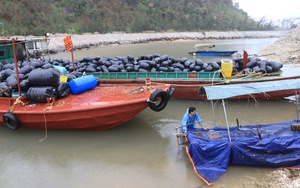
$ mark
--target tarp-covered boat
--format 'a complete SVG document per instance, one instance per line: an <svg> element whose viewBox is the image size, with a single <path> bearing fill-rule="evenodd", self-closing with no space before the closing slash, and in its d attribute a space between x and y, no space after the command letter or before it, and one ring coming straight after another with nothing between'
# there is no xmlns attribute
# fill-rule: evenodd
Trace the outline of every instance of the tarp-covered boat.
<svg viewBox="0 0 300 188"><path fill-rule="evenodd" d="M194 129L188 129L186 136L189 144L186 150L196 173L206 184L211 185L224 173L229 165L255 166L262 167L288 167L296 169L300 169L300 122L298 116L298 103L297 106L297 120L285 121L276 123L238 126L228 126L226 111L224 103L224 99L246 94L251 95L259 93L282 90L294 90L297 95L297 91L300 87L300 79L289 80L289 84L285 81L264 82L259 84L236 84L231 87L221 86L204 86L201 93L205 92L208 100L222 100L226 120L227 128L219 127L214 127L207 131L198 128ZM258 87L255 85L261 85L266 87Z"/></svg>

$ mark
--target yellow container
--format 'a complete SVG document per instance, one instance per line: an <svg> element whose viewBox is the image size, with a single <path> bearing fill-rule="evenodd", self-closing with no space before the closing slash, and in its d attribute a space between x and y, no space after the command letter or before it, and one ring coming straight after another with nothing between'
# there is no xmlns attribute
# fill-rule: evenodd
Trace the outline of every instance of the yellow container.
<svg viewBox="0 0 300 188"><path fill-rule="evenodd" d="M230 79L232 74L233 66L233 61L229 59L222 59L221 62L221 68L222 74L225 79Z"/></svg>
<svg viewBox="0 0 300 188"><path fill-rule="evenodd" d="M60 82L67 82L68 78L68 76L62 75L60 75Z"/></svg>

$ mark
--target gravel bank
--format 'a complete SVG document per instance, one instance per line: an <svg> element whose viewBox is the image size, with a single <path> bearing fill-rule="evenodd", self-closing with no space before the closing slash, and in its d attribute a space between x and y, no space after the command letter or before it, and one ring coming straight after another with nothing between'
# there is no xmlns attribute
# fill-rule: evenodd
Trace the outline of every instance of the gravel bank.
<svg viewBox="0 0 300 188"><path fill-rule="evenodd" d="M280 62L284 64L299 64L300 62L300 26L297 27L297 28L290 30L282 36L272 45L266 48L262 49L259 53L260 54L269 54L274 53L274 55L268 56L268 59Z"/></svg>
<svg viewBox="0 0 300 188"><path fill-rule="evenodd" d="M227 39L250 38L271 38L269 37L279 38L287 32L285 31L240 31L218 32L188 32L166 33L135 33L131 34L121 33L99 34L91 34L75 35L71 35L73 43L74 49L84 49L92 47L103 47L113 45L131 44L140 43L146 43L160 41L190 40L213 39ZM68 34L62 34L50 36L50 42L49 47L52 52L58 52L65 51L63 39Z"/></svg>

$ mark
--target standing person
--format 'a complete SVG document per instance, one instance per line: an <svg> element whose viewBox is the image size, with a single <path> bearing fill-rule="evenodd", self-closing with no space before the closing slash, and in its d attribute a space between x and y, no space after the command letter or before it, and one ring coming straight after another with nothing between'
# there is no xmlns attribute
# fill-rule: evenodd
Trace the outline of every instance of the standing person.
<svg viewBox="0 0 300 188"><path fill-rule="evenodd" d="M196 128L195 122L196 123L198 122L201 127L205 130L209 130L203 126L202 121L202 120L197 112L195 107L189 107L184 115L182 119L181 127L182 127L180 131L181 133L185 133L189 128Z"/></svg>

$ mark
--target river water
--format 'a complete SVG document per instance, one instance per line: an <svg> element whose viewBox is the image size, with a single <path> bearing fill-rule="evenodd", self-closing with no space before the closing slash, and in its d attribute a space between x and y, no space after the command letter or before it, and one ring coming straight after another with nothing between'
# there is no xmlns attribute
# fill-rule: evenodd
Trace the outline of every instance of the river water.
<svg viewBox="0 0 300 188"><path fill-rule="evenodd" d="M100 131L48 131L46 140L39 142L46 134L44 130L20 129L16 131L9 130L5 127L0 127L0 141L1 145L0 162L0 187L41 187L50 188L71 187L75 188L88 187L94 188L103 187L116 188L139 187L149 188L156 187L170 187L174 188L189 187L194 188L207 187L202 180L197 177L190 162L183 149L177 146L177 141L174 135L175 127L179 126L182 116L188 106L195 106L198 112L204 121L204 126L209 127L214 126L211 105L209 101L181 100L171 100L165 109L161 112L155 112L148 109L144 110L130 121L110 130ZM271 101L230 101L226 104L230 123L235 125L237 117L241 125L282 121L296 118L295 103L287 99ZM115 46L103 48L75 51L74 55L75 59L87 56L96 56L137 55L153 53L166 54L175 57L190 57L186 54L198 41L183 41L179 42L168 42ZM213 187L219 188L260 187L261 183L271 183L276 180L266 176L276 169L230 166L225 174L220 177ZM257 53L260 49L273 43L277 39L237 39L212 41L229 49L246 50L250 53ZM225 126L222 106L218 102L215 108L216 120L219 126ZM70 52L57 54L53 57L70 58Z"/></svg>

